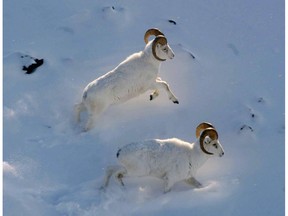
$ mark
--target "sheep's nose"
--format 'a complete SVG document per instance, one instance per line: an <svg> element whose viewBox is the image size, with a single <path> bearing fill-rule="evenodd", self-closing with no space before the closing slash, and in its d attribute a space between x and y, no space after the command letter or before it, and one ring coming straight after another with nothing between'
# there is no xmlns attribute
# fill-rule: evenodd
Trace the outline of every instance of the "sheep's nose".
<svg viewBox="0 0 288 216"><path fill-rule="evenodd" d="M220 157L224 156L224 152L222 152L221 154L220 152Z"/></svg>

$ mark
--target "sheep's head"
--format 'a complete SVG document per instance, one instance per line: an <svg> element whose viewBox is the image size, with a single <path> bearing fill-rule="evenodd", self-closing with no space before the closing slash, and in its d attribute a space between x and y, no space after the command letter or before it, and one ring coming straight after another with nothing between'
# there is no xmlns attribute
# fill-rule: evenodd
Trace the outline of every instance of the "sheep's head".
<svg viewBox="0 0 288 216"><path fill-rule="evenodd" d="M221 158L224 154L224 152L223 148L218 139L218 134L216 130L212 124L205 122L200 124L199 124L196 130L196 137L199 138L200 147L203 152L209 155L217 155ZM199 137L200 135L200 139Z"/></svg>
<svg viewBox="0 0 288 216"><path fill-rule="evenodd" d="M154 28L152 29L147 30L144 36L144 40L147 45L148 41L148 40L151 35L152 35L156 36L152 43L152 51L153 55L156 59L160 61L164 61L167 59L173 59L174 57L174 53L173 51L167 42L167 40L163 33L159 30Z"/></svg>

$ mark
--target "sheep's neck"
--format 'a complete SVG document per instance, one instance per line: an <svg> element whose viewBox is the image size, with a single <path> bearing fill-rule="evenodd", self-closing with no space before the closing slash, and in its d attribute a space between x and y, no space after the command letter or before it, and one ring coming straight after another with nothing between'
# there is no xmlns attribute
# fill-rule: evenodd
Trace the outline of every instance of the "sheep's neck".
<svg viewBox="0 0 288 216"><path fill-rule="evenodd" d="M209 155L204 153L201 149L199 145L195 145L194 148L195 148L195 152L194 150L190 157L190 165L189 163L190 169L191 169L193 173L197 171L209 158L210 157Z"/></svg>
<svg viewBox="0 0 288 216"><path fill-rule="evenodd" d="M154 65L155 65L155 67L159 68L160 65L162 61L157 60L153 55L152 52L152 50L146 50L148 51L144 52L144 58L146 58L146 60Z"/></svg>

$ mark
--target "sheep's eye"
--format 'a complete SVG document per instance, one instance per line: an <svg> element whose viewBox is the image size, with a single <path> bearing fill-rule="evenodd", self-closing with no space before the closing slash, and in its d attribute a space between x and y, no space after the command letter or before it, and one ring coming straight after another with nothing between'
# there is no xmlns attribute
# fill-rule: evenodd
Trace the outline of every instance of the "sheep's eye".
<svg viewBox="0 0 288 216"><path fill-rule="evenodd" d="M166 52L169 50L165 47L163 50Z"/></svg>
<svg viewBox="0 0 288 216"><path fill-rule="evenodd" d="M217 149L218 148L217 144L213 144L213 146Z"/></svg>

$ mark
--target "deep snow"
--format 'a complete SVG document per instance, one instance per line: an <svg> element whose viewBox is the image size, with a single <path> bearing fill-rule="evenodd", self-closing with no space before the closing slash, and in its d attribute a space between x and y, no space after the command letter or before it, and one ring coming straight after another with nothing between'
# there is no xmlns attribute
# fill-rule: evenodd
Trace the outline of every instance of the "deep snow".
<svg viewBox="0 0 288 216"><path fill-rule="evenodd" d="M3 119L4 123L3 136L4 216L29 215L166 215L220 215L225 216L284 215L284 136L285 132L284 109L284 0L271 1L241 0L163 1L101 0L71 1L3 0L3 7ZM176 184L170 193L163 194L162 182L154 178L125 179L126 188L123 192L114 181L105 193L98 190L103 178L105 167L116 162L115 154L118 148L130 142L144 139L177 137L191 142L195 140L195 127L201 121L209 121L216 126L226 155L222 158L211 159L199 170L198 179L206 186L202 189L193 189L183 183ZM83 88L90 81L112 69L130 54L144 48L143 34L150 27L158 27L164 32L175 53L175 58L162 64L160 76L169 83L181 104L176 105L169 101L164 91L156 100L149 102L149 92L120 106L111 107L99 118L97 127L88 133L80 133L72 118L73 105L80 100ZM29 61L20 57L24 55L44 59L44 64L31 75L25 74L21 67Z"/></svg>

